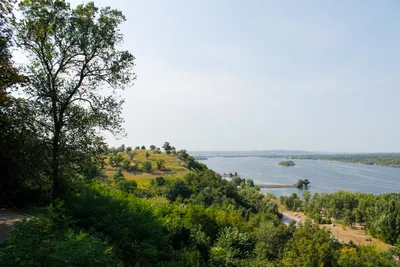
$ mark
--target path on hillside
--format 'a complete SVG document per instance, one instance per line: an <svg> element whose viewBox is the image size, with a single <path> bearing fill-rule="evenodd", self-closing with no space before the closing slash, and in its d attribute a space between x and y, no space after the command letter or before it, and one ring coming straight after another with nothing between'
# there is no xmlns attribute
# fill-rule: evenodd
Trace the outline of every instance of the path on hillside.
<svg viewBox="0 0 400 267"><path fill-rule="evenodd" d="M12 228L15 223L24 219L29 219L33 217L31 216L30 216L18 213L8 210L0 210L0 244L4 240L7 234Z"/></svg>

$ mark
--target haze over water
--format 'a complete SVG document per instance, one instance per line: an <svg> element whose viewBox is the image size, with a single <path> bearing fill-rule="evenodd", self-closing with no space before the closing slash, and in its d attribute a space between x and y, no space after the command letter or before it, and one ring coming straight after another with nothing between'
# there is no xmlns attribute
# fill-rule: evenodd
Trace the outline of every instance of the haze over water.
<svg viewBox="0 0 400 267"><path fill-rule="evenodd" d="M295 184L299 178L308 178L311 182L309 190L312 194L316 192L321 193L331 193L340 190L344 190L352 192L362 192L378 194L393 192L400 192L400 168L385 167L360 164L347 163L319 160L294 160L296 166L290 167L276 166L279 162L286 159L278 158L238 157L224 158L226 157L212 157L207 160L200 161L205 164L211 169L219 173L237 172L241 177L253 179L256 184ZM296 188L282 188L274 189L266 188L261 190L266 193L270 192L278 196L283 195L288 195L294 192L300 195L303 191Z"/></svg>

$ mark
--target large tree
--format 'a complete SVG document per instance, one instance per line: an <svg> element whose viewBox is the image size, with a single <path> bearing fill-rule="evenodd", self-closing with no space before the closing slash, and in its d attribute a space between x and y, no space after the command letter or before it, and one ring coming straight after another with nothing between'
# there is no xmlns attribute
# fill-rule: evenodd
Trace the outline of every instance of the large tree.
<svg viewBox="0 0 400 267"><path fill-rule="evenodd" d="M11 100L8 94L7 90L15 84L22 82L22 76L19 75L17 68L13 64L12 59L12 55L10 49L12 45L12 34L11 23L14 19L13 12L12 13L15 0L0 0L0 110L1 114L7 113L7 109L11 104Z"/></svg>
<svg viewBox="0 0 400 267"><path fill-rule="evenodd" d="M44 136L48 139L52 149L52 191L53 197L62 193L66 187L65 178L67 174L61 166L72 167L68 163L75 159L74 155L88 151L93 151L101 141L98 136L101 131L106 130L116 133L121 132L122 128L121 106L123 102L116 93L117 89L122 89L136 78L133 72L134 56L127 51L118 49L124 38L118 27L126 19L121 12L108 7L99 9L91 2L73 8L63 0L24 0L19 3L21 18L15 22L15 33L17 46L25 52L29 59L24 73L27 78L27 85L23 88L38 113L37 121L42 127Z"/></svg>

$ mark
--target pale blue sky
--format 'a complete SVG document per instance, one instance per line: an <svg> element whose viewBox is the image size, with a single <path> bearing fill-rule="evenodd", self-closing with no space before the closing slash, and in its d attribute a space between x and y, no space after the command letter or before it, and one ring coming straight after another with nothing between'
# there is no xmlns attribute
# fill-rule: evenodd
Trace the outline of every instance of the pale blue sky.
<svg viewBox="0 0 400 267"><path fill-rule="evenodd" d="M108 5L122 10L128 20L121 26L126 39L124 46L136 56L137 83L123 93L126 103L124 108L125 126L128 136L119 140L109 139L111 145L146 145L153 144L160 145L165 141L169 141L178 148L193 150L299 149L315 151L344 152L400 152L400 1L224 1L220 0L184 1L121 0L117 1L95 1L98 6Z"/></svg>

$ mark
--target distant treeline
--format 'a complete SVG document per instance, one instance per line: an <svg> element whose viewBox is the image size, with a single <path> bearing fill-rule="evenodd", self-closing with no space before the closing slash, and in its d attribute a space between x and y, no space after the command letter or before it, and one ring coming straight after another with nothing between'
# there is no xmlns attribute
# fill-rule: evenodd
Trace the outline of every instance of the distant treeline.
<svg viewBox="0 0 400 267"><path fill-rule="evenodd" d="M375 165L393 167L400 167L400 153L372 153L370 154L325 154L303 155L236 155L220 156L229 158L234 157L251 157L274 158L301 159L322 160L338 161L342 162L353 163L358 163L370 165Z"/></svg>
<svg viewBox="0 0 400 267"><path fill-rule="evenodd" d="M344 162L353 163L360 163L370 165L375 165L395 167L400 167L400 153L392 153L388 154L385 153L381 154L347 154L325 155L311 155L291 156L287 156L293 159L302 159L323 160L327 160Z"/></svg>

